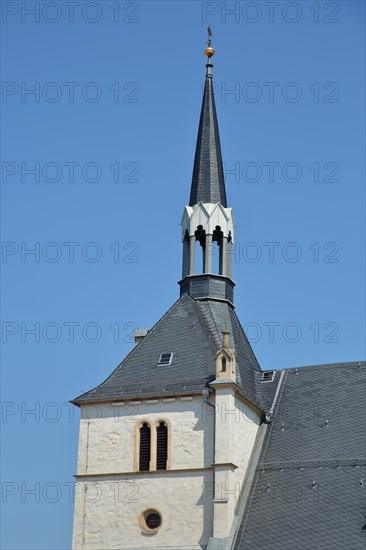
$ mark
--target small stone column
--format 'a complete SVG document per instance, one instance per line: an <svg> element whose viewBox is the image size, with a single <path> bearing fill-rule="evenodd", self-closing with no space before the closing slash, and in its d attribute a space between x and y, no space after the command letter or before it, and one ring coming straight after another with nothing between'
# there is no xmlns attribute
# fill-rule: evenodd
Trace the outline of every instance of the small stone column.
<svg viewBox="0 0 366 550"><path fill-rule="evenodd" d="M212 235L208 234L207 234L205 238L204 257L204 273L211 273L212 271Z"/></svg>
<svg viewBox="0 0 366 550"><path fill-rule="evenodd" d="M182 278L185 278L189 273L189 237L185 235L183 242L183 252L182 273Z"/></svg>
<svg viewBox="0 0 366 550"><path fill-rule="evenodd" d="M190 236L189 239L189 275L194 275L195 273L195 244L196 240L195 236Z"/></svg>
<svg viewBox="0 0 366 550"><path fill-rule="evenodd" d="M223 236L222 241L220 248L219 265L219 274L225 276L226 276L227 272L227 237Z"/></svg>
<svg viewBox="0 0 366 550"><path fill-rule="evenodd" d="M227 241L226 250L226 256L225 254L226 260L226 271L225 275L228 277L232 278L232 242Z"/></svg>

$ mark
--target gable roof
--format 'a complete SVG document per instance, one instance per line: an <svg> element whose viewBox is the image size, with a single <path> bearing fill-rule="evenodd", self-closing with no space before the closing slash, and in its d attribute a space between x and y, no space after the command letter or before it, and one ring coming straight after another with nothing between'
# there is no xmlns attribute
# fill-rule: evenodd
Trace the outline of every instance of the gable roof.
<svg viewBox="0 0 366 550"><path fill-rule="evenodd" d="M222 346L222 331L227 328L230 332L230 347L236 348L237 358L237 383L243 395L258 408L262 408L259 386L261 371L258 363L233 308L226 302L210 300L202 301L195 300L185 293L156 324L140 343L136 345L126 357L103 383L73 400L73 403L78 405L89 402L123 399L130 396L158 396L178 393L199 392L215 378L215 354ZM171 365L158 366L160 353L173 353Z"/></svg>
<svg viewBox="0 0 366 550"><path fill-rule="evenodd" d="M365 406L365 363L344 363L287 369L284 374L272 423L263 427L266 431L253 478L247 485L248 496L235 543L234 550L248 550L254 548L258 550L305 550L323 548L360 550L365 548L365 456L366 413Z"/></svg>

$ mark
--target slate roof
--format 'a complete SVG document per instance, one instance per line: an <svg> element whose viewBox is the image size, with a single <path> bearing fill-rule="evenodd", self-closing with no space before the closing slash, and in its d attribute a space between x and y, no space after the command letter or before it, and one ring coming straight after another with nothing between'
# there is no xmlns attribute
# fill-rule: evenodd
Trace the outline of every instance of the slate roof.
<svg viewBox="0 0 366 550"><path fill-rule="evenodd" d="M314 549L364 550L366 528L365 505L366 472L365 447L366 422L365 397L365 363L344 363L287 369L284 374L272 423L268 425L253 479L249 483L250 490L236 540L234 550L310 550Z"/></svg>
<svg viewBox="0 0 366 550"><path fill-rule="evenodd" d="M219 133L211 74L207 73L206 77L196 147L189 205L192 206L200 202L205 203L219 203L226 208L227 206L223 167ZM212 65L207 65L207 67L212 67Z"/></svg>
<svg viewBox="0 0 366 550"><path fill-rule="evenodd" d="M243 396L263 412L270 401L262 391L260 382L261 369L233 308L229 301L213 299L211 293L206 300L195 300L184 291L180 298L102 384L71 401L78 405L89 402L123 399L127 397L149 396L153 397L177 393L200 393L215 377L215 354L222 345L222 333L224 329L230 331L230 347L235 348L237 355L237 383ZM227 205L220 141L211 74L212 64L208 62L199 126L191 188L190 206L199 203L218 203L227 208ZM159 354L173 352L172 365L158 366ZM211 292L219 277L215 275L212 286L208 286Z"/></svg>
<svg viewBox="0 0 366 550"><path fill-rule="evenodd" d="M215 378L215 354L222 345L222 331L227 328L230 332L230 347L235 347L237 355L237 383L245 397L260 409L267 402L262 395L260 382L261 372L259 365L232 306L225 302L211 300L197 301L185 293L167 312L140 343L136 345L126 357L103 383L75 399L72 403L79 404L98 401L115 400L130 396L158 396L186 392L201 392L206 385ZM159 354L173 352L172 364L167 366L158 366Z"/></svg>

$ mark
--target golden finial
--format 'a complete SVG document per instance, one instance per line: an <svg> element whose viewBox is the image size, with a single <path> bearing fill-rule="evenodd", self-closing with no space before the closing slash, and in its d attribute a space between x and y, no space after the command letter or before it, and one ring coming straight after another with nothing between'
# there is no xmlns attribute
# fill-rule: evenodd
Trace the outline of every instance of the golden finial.
<svg viewBox="0 0 366 550"><path fill-rule="evenodd" d="M207 29L208 35L208 43L207 41L208 47L204 50L204 54L210 59L215 54L215 50L212 47L212 41L211 37L213 34L210 25L209 25Z"/></svg>

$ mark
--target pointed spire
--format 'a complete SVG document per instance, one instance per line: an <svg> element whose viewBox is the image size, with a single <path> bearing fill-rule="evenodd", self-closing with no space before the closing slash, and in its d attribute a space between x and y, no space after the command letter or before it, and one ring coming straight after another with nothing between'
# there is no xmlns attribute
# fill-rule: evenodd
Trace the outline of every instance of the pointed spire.
<svg viewBox="0 0 366 550"><path fill-rule="evenodd" d="M208 28L208 46L204 52L208 59L205 85L201 110L195 156L191 188L190 201L190 207L200 202L207 203L215 203L219 202L222 206L227 207L226 195L221 150L218 125L214 97L212 79L212 67L211 58L215 52L211 45L213 40L211 40L212 32L210 26Z"/></svg>
<svg viewBox="0 0 366 550"><path fill-rule="evenodd" d="M208 59L205 85L198 134L189 205L185 207L182 218L182 233L183 251L182 278L179 283L181 296L187 293L196 300L211 300L227 301L232 308L233 306L235 284L232 278L232 263L234 236L234 222L232 209L227 207L222 158L212 81L212 66L211 59L214 54L211 37L212 33L209 26L208 31L208 46L204 53ZM198 241L201 247L195 246ZM218 248L213 249L215 242ZM214 251L218 253L214 258Z"/></svg>

